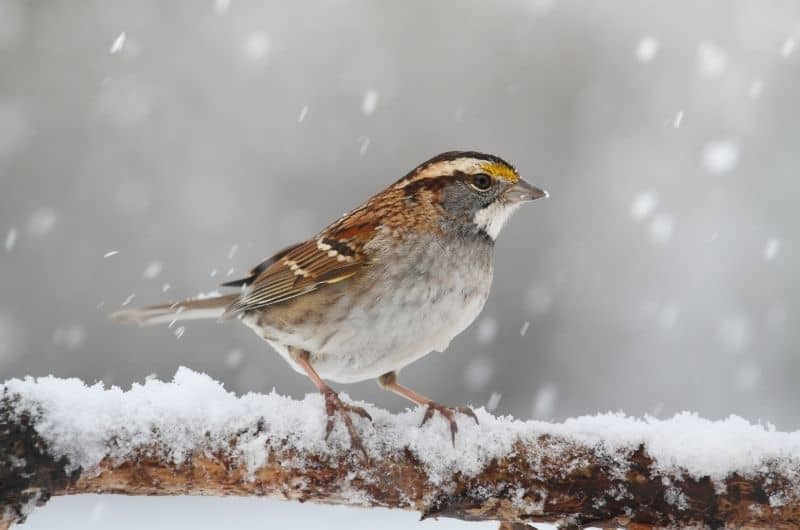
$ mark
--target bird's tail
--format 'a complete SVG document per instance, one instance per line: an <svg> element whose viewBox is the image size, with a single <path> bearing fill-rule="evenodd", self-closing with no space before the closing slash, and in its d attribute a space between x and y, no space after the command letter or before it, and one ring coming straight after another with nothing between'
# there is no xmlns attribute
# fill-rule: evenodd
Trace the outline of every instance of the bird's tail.
<svg viewBox="0 0 800 530"><path fill-rule="evenodd" d="M167 324L177 321L200 319L212 319L222 317L227 307L238 298L237 293L218 297L199 299L190 299L168 304L162 304L143 308L122 310L109 315L111 319L117 322L147 326L161 324Z"/></svg>

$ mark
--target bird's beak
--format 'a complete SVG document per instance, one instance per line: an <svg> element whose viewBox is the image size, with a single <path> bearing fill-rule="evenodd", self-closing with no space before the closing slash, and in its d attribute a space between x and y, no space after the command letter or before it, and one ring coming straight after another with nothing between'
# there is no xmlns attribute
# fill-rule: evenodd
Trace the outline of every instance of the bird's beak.
<svg viewBox="0 0 800 530"><path fill-rule="evenodd" d="M528 183L521 178L517 183L505 191L504 195L507 200L514 203L520 203L532 201L537 199L549 197L549 193Z"/></svg>

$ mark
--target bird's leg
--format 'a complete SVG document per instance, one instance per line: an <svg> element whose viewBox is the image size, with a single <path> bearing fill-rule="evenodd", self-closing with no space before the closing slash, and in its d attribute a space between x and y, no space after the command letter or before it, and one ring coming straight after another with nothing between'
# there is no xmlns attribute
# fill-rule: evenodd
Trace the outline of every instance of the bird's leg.
<svg viewBox="0 0 800 530"><path fill-rule="evenodd" d="M343 402L335 391L323 381L311 364L309 352L291 347L290 352L294 361L301 366L308 376L323 395L325 399L327 419L325 440L327 440L334 426L334 418L337 411L339 412L350 436L352 447L361 451L365 459L368 458L360 437L357 432L349 414L353 413L372 421L371 417L367 411L361 407L348 404Z"/></svg>
<svg viewBox="0 0 800 530"><path fill-rule="evenodd" d="M452 443L455 447L455 436L458 429L457 424L453 413L458 412L468 416L475 420L476 424L480 422L472 409L468 407L447 407L436 402L397 382L397 376L395 372L388 372L378 378L378 383L381 388L394 393L419 405L426 407L426 411L420 426L424 425L433 415L437 410L449 423Z"/></svg>

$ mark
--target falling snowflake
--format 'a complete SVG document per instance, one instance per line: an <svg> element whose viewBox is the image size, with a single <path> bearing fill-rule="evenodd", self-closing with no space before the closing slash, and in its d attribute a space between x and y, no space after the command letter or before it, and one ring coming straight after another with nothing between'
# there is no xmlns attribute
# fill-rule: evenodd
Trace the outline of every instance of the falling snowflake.
<svg viewBox="0 0 800 530"><path fill-rule="evenodd" d="M370 138L365 136L362 136L358 138L358 142L360 143L359 152L360 156L364 156L365 155L370 144Z"/></svg>
<svg viewBox="0 0 800 530"><path fill-rule="evenodd" d="M113 250L105 253L103 257L105 259L115 256L120 253L119 252L118 250Z"/></svg>
<svg viewBox="0 0 800 530"><path fill-rule="evenodd" d="M681 109L681 111L678 111L673 121L673 127L677 129L681 126L684 115L684 113Z"/></svg>
<svg viewBox="0 0 800 530"><path fill-rule="evenodd" d="M763 254L764 259L767 261L771 261L775 259L780 249L780 240L773 238L769 238L766 243Z"/></svg>
<svg viewBox="0 0 800 530"><path fill-rule="evenodd" d="M634 198L630 210L630 214L633 220L638 221L642 221L651 215L654 211L658 203L658 197L656 193L650 191L638 193Z"/></svg>
<svg viewBox="0 0 800 530"><path fill-rule="evenodd" d="M649 63L654 59L660 47L660 44L658 40L649 36L641 39L638 44L636 50L636 55L638 60L643 63Z"/></svg>
<svg viewBox="0 0 800 530"><path fill-rule="evenodd" d="M530 321L525 321L520 330L520 334L521 336L525 336L528 330L530 325Z"/></svg>
<svg viewBox="0 0 800 530"><path fill-rule="evenodd" d="M703 164L706 170L713 174L723 174L728 172L735 168L739 160L739 147L737 143L731 140L721 140L708 143L703 150Z"/></svg>
<svg viewBox="0 0 800 530"><path fill-rule="evenodd" d="M174 334L177 339L181 339L185 332L185 327L183 326L179 326L174 330Z"/></svg>
<svg viewBox="0 0 800 530"><path fill-rule="evenodd" d="M374 113L377 107L379 97L378 92L372 89L368 89L365 94L362 103L362 112L366 115L370 115Z"/></svg>
<svg viewBox="0 0 800 530"><path fill-rule="evenodd" d="M495 338L498 331L498 324L496 319L490 316L486 316L478 324L476 332L478 343L482 345L489 345Z"/></svg>
<svg viewBox="0 0 800 530"><path fill-rule="evenodd" d="M224 360L226 367L232 369L238 367L241 363L244 357L243 352L239 349L234 349L229 351Z"/></svg>
<svg viewBox="0 0 800 530"><path fill-rule="evenodd" d="M5 240L5 250L10 253L14 248L16 244L18 235L16 228L12 227L7 233Z"/></svg>
<svg viewBox="0 0 800 530"><path fill-rule="evenodd" d="M110 48L110 54L115 54L120 51L123 47L125 43L126 39L126 32L121 32L115 39L112 44Z"/></svg>
<svg viewBox="0 0 800 530"><path fill-rule="evenodd" d="M148 279L154 279L158 277L161 273L163 269L162 263L158 261L153 261L146 266L143 272L143 278Z"/></svg>
<svg viewBox="0 0 800 530"><path fill-rule="evenodd" d="M496 392L492 392L488 401L487 400L486 409L492 411L496 410L502 398L502 394Z"/></svg>
<svg viewBox="0 0 800 530"><path fill-rule="evenodd" d="M796 40L792 38L788 38L783 44L780 51L780 55L785 58L789 57L793 52L796 46Z"/></svg>
<svg viewBox="0 0 800 530"><path fill-rule="evenodd" d="M548 382L539 387L533 399L533 416L538 419L551 419L556 406L557 390L554 384Z"/></svg>
<svg viewBox="0 0 800 530"><path fill-rule="evenodd" d="M704 42L699 45L697 52L698 68L701 75L708 78L718 78L723 74L727 66L728 58L724 50L712 42Z"/></svg>
<svg viewBox="0 0 800 530"><path fill-rule="evenodd" d="M231 0L215 0L214 6L215 10L218 14L223 14L227 12L231 4Z"/></svg>
<svg viewBox="0 0 800 530"><path fill-rule="evenodd" d="M494 370L494 365L491 359L484 357L477 357L468 363L464 376L466 386L473 391L478 391L483 389L490 383Z"/></svg>
<svg viewBox="0 0 800 530"><path fill-rule="evenodd" d="M259 61L265 59L270 49L270 43L268 35L264 32L254 32L247 36L244 49L247 56L254 61Z"/></svg>
<svg viewBox="0 0 800 530"><path fill-rule="evenodd" d="M298 119L298 123L302 123L305 119L307 115L309 108L307 105L303 106L300 112Z"/></svg>

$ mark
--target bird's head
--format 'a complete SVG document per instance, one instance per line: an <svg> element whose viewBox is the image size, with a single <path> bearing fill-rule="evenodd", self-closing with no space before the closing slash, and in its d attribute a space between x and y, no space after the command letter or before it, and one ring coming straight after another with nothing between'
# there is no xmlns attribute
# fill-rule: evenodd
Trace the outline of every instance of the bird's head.
<svg viewBox="0 0 800 530"><path fill-rule="evenodd" d="M500 158L492 155L468 151L453 151L438 155L420 165L394 185L395 189L402 188L411 200L427 200L438 203L444 212L444 223L451 223L461 229L465 227L488 234L494 241L512 213L522 204L539 198L548 197L548 193L524 181L512 165Z"/></svg>

